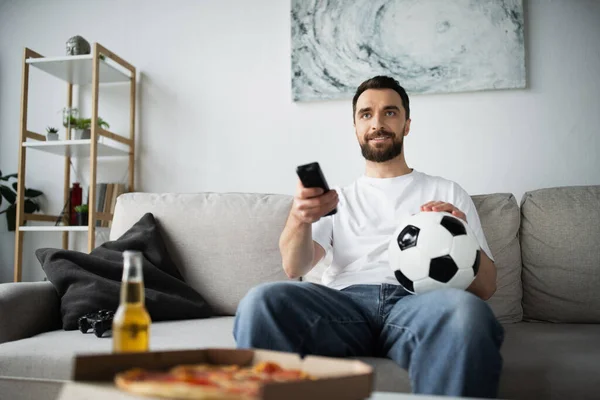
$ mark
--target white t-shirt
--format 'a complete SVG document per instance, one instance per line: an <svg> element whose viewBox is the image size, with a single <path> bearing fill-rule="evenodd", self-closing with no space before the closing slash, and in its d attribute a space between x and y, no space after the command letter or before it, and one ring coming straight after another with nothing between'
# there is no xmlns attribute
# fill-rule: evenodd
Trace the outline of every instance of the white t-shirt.
<svg viewBox="0 0 600 400"><path fill-rule="evenodd" d="M413 170L411 173L393 178L372 178L363 175L350 185L342 188L335 187L339 196L338 211L333 216L323 217L312 225L312 239L323 247L327 255L333 251L331 263L326 269L322 277L322 284L335 289L341 289L356 284L399 284L388 264L387 252L390 239L402 218L418 213L422 205L431 201L441 201L451 203L466 214L468 223L478 239L481 249L493 260L481 226L479 217L471 198L464 189L457 184L444 178L432 176Z"/></svg>

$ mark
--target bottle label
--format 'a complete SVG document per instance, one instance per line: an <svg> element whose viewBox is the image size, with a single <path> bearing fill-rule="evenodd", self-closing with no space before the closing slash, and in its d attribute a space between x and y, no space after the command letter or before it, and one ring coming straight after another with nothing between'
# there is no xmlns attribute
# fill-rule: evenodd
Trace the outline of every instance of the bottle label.
<svg viewBox="0 0 600 400"><path fill-rule="evenodd" d="M143 334L147 333L148 329L148 326L139 324L126 324L121 327L121 330L125 333L129 334L129 335L131 339L135 339L139 334Z"/></svg>

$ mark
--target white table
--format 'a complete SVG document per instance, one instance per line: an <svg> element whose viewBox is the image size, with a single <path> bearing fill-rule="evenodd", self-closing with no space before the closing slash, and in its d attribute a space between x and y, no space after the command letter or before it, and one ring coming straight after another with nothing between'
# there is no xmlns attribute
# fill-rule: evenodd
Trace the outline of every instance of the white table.
<svg viewBox="0 0 600 400"><path fill-rule="evenodd" d="M0 399L23 400L51 400L62 399L66 392L71 392L69 398L81 398L77 392L78 388L72 388L72 390L64 390L65 381L38 379L29 379L0 377ZM376 392L366 400L458 400L461 398L453 397L445 397L409 394L405 393L392 393ZM121 393L116 396L111 396L111 400L124 400L133 398L125 393Z"/></svg>

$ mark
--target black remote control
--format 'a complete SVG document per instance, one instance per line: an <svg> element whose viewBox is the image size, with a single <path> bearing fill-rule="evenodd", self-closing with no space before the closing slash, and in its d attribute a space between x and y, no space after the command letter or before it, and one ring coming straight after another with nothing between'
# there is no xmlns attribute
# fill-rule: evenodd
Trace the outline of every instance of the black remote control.
<svg viewBox="0 0 600 400"><path fill-rule="evenodd" d="M330 189L327 183L323 173L318 162L314 162L307 164L298 166L296 171L304 187L309 188L318 187L323 189L326 194ZM336 214L337 208L325 215L327 216Z"/></svg>

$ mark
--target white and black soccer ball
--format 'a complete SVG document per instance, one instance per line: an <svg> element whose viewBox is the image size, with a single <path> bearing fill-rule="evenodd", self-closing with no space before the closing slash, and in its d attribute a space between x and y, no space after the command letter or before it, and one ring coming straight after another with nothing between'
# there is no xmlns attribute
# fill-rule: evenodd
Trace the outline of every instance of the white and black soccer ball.
<svg viewBox="0 0 600 400"><path fill-rule="evenodd" d="M480 261L480 248L477 238L467 223L447 212L421 212L405 219L394 232L388 248L389 264L399 283L408 291L414 294L418 294L441 288L454 288L463 290L469 287L478 272Z"/></svg>

